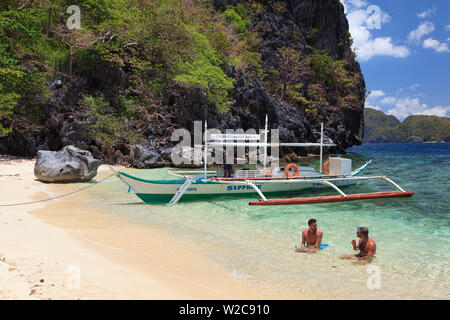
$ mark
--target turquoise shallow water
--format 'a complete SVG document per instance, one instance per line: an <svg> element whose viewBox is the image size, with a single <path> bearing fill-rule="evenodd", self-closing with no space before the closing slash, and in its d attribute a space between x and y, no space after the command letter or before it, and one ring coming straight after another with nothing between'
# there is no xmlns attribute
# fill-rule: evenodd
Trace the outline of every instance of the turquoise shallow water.
<svg viewBox="0 0 450 320"><path fill-rule="evenodd" d="M193 241L198 243L199 253L217 262L236 277L243 278L268 288L316 293L338 298L449 298L450 225L448 193L449 189L450 144L370 144L349 149L347 157L353 159L353 169L370 159L374 161L364 175L385 175L397 182L406 190L415 191L412 199L382 199L351 202L295 206L249 207L248 201L258 198L217 198L209 201L181 202L175 207L144 204L117 179L110 179L90 191L86 201L89 206L101 208L105 214L112 217L116 215L129 218L130 222L161 228L169 233L183 245L183 241ZM366 284L369 276L367 267L338 259L339 255L352 253L350 241L355 238L355 229L359 226L369 227L370 235L377 243L377 254L371 265L380 268L380 289L369 289ZM320 229L324 230L324 242L331 246L317 254L304 254L294 253L294 246L299 244L302 229L307 228L307 220L316 217ZM376 182L367 182L347 189L347 193L354 193L393 190L393 186ZM129 173L145 178L164 178L168 169L137 170L128 168ZM318 167L318 158L311 158L303 162ZM322 192L319 194L333 194L333 192ZM311 192L303 195L311 196Z"/></svg>

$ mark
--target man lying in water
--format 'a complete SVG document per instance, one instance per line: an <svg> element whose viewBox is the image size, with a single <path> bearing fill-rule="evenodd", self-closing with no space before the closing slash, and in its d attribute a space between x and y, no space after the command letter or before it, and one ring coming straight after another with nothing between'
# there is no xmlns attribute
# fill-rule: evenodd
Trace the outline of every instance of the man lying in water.
<svg viewBox="0 0 450 320"><path fill-rule="evenodd" d="M304 252L311 253L315 252L320 249L320 247L323 235L323 232L317 228L317 223L316 219L309 219L308 224L309 228L302 231L302 240L301 247L294 250L297 252Z"/></svg>
<svg viewBox="0 0 450 320"><path fill-rule="evenodd" d="M350 254L339 257L342 259L353 259L358 260L358 264L366 264L371 261L375 254L376 250L376 244L373 239L368 237L369 231L366 227L358 227L356 234L358 238L360 238L358 245L356 245L356 241L352 239L351 243L353 247L353 250L357 250L361 251L357 254Z"/></svg>

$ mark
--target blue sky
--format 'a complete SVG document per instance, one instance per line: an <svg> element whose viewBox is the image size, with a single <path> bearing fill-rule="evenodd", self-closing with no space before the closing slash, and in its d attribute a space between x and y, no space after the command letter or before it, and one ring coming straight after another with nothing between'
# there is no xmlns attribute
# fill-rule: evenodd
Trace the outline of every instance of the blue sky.
<svg viewBox="0 0 450 320"><path fill-rule="evenodd" d="M396 116L400 121L412 114L425 114L450 117L450 0L411 1L403 0L340 0L344 4L349 22L350 29L354 42L353 46L356 51L366 83L367 90L372 92L367 99L365 106L375 108ZM378 15L376 9L376 5L380 10Z"/></svg>

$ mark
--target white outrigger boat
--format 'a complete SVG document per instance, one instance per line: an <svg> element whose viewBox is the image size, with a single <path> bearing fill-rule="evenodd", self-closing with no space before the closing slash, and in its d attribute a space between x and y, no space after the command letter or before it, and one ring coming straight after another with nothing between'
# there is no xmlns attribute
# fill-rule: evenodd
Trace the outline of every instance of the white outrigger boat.
<svg viewBox="0 0 450 320"><path fill-rule="evenodd" d="M142 201L149 203L163 203L169 205L175 205L182 197L183 200L243 195L248 197L257 193L262 200L250 202L249 205L282 205L330 202L399 197L411 197L413 192L404 190L396 183L384 176L361 176L365 169L370 165L371 160L352 172L351 167L351 160L338 157L330 158L325 164L322 173L322 161L323 147L330 147L336 144L323 144L323 123L321 130L321 138L320 143L267 143L268 123L266 116L266 124L264 132L265 142L226 142L230 140L258 140L260 135L243 135L241 139L238 135L227 135L215 134L208 137L206 121L205 126L203 152L204 150L204 170L190 171L167 171L172 175L178 178L173 180L150 180L141 178L122 172L115 173ZM255 147L259 146L264 148L264 156L263 167L252 170L236 170L234 176L230 178L220 177L217 171L207 171L207 150L210 145L219 146L241 146ZM320 172L316 172L313 167L307 167L290 164L285 168L275 167L266 169L267 146L282 146L301 147L320 146ZM384 180L394 185L399 191L365 193L349 195L345 194L339 187L354 185L363 180L369 179ZM296 198L268 200L265 194L280 194L297 193L303 189L332 188L339 194L335 196L327 196L303 198ZM296 172L289 171L293 168ZM326 171L329 164L329 172Z"/></svg>

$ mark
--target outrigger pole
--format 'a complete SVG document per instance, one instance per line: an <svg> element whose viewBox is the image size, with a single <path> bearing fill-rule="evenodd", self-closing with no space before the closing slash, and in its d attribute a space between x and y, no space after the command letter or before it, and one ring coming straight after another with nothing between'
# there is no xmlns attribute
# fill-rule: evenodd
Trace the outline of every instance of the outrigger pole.
<svg viewBox="0 0 450 320"><path fill-rule="evenodd" d="M402 198L411 197L414 193L410 191L390 191L388 192L382 192L364 193L349 195L345 197L341 195L337 196L310 197L304 198L282 199L275 199L254 201L249 203L250 206L257 206L280 205L289 205L312 204L320 203L339 202L361 200L375 199L384 198Z"/></svg>
<svg viewBox="0 0 450 320"><path fill-rule="evenodd" d="M341 195L335 196L325 196L301 198L279 199L268 199L260 195L263 200L249 202L250 206L284 205L291 205L308 204L321 203L338 202L360 200L383 198L401 198L410 197L415 193L411 191L406 191L393 181L385 176L375 176L371 177L355 177L343 178L346 180L356 180L379 179L389 182L396 187L399 191L388 191L367 193L353 194L349 195L344 193L341 189L332 182L335 181L342 180L342 178L319 179L306 179L301 182L314 182L328 185L337 191ZM284 183L295 183L295 180L291 180ZM253 184L259 181L252 181Z"/></svg>
<svg viewBox="0 0 450 320"><path fill-rule="evenodd" d="M207 139L207 122L205 119L205 123L204 140L204 178L206 181L207 177L207 144L208 146Z"/></svg>

